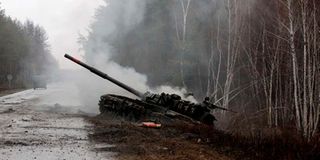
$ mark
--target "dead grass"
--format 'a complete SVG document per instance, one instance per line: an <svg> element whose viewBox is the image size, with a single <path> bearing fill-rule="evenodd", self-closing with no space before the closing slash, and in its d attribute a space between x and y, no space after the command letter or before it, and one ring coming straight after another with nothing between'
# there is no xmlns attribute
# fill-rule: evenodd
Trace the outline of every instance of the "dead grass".
<svg viewBox="0 0 320 160"><path fill-rule="evenodd" d="M187 134L179 130L172 126L165 126L159 129L142 128L128 122L123 122L116 120L103 120L91 119L90 121L95 124L95 132L89 136L90 140L97 142L103 142L117 145L111 150L120 153L117 157L118 159L123 160L161 160L175 159L184 160L194 160L198 159L209 160L227 160L232 158L225 155L214 150L208 145L197 135L191 133ZM106 151L110 151L110 148L106 148Z"/></svg>
<svg viewBox="0 0 320 160"><path fill-rule="evenodd" d="M25 90L23 89L10 89L12 90L5 89L7 90L3 89L0 88L0 97L11 94Z"/></svg>
<svg viewBox="0 0 320 160"><path fill-rule="evenodd" d="M302 141L299 136L295 135L295 132L289 129L263 129L255 134L246 135L240 134L231 134L220 131L204 125L198 125L174 124L164 126L160 129L141 128L134 124L109 117L109 118L102 120L98 118L91 118L89 121L96 125L94 133L89 136L91 140L116 145L113 151L120 153L117 158L120 159L138 159L147 160L183 159L216 159L220 160L233 159L285 159L302 159L315 160L320 158L319 136L309 143ZM106 150L110 151L110 148Z"/></svg>
<svg viewBox="0 0 320 160"><path fill-rule="evenodd" d="M201 134L207 136L210 142L209 144L213 149L230 156L236 157L234 158L239 159L264 159L268 160L271 159L275 160L277 159L281 160L286 159L298 159L315 160L320 159L320 145L319 136L316 136L312 141L308 142L304 141L300 136L296 134L297 132L292 129L286 129L272 128L262 129L255 134L246 135L234 133L235 134L230 134L223 132L215 130L209 130L204 126L202 130L196 127L196 129L192 129L196 134L200 134L199 131L206 131L206 134L203 133Z"/></svg>

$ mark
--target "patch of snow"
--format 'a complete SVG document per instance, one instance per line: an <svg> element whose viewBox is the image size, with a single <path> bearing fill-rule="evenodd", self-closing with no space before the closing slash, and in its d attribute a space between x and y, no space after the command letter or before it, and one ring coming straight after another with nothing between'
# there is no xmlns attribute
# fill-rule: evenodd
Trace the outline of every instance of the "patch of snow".
<svg viewBox="0 0 320 160"><path fill-rule="evenodd" d="M0 98L0 105L7 105L22 104L20 103L27 101L25 100L30 100L36 98L37 96L35 95L35 91L33 90L26 90L24 91L8 95L1 97Z"/></svg>

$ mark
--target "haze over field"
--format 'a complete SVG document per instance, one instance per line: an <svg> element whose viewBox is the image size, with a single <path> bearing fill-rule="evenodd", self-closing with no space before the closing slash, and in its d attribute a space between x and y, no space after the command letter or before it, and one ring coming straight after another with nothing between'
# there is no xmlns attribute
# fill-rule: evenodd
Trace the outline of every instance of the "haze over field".
<svg viewBox="0 0 320 160"><path fill-rule="evenodd" d="M51 47L51 51L54 56L58 61L61 68L76 68L74 65L66 61L63 56L66 52L74 54L79 54L81 46L77 42L80 33L86 35L88 32L90 23L92 23L95 9L101 5L105 5L104 0L0 0L1 8L5 9L5 13L9 16L17 19L21 21L30 20L44 27L47 32L49 39L49 43Z"/></svg>
<svg viewBox="0 0 320 160"><path fill-rule="evenodd" d="M169 93L175 93L183 96L187 91L184 89L167 86L156 86L152 88L147 85L148 78L146 75L139 73L132 67L124 67L116 63L111 59L112 55L117 54L117 52L113 52L111 44L105 44L100 41L96 43L99 46L90 46L92 50L97 50L102 51L97 55L92 55L92 52L85 49L89 46L78 41L80 37L86 39L89 31L95 29L99 29L101 35L111 37L113 33L121 32L121 28L117 28L118 20L125 24L125 30L128 31L142 21L144 17L145 1L133 0L123 5L125 1L120 1L114 6L107 6L107 1L101 1L97 0L93 1L47 1L33 0L26 2L16 1L3 1L2 5L7 15L22 21L30 20L37 24L41 24L47 32L49 39L47 43L51 48L50 52L59 62L61 68L66 69L81 69L78 71L66 72L57 77L69 85L75 84L77 88L73 90L70 90L69 97L62 94L59 97L62 102L71 97L81 97L73 101L81 102L82 105L87 107L86 111L97 112L97 103L101 95L108 93L114 93L137 98L126 91L90 73L86 70L64 58L63 54L67 53L78 58L82 59L83 51L79 52L79 50L84 44L86 55L86 59L89 65L95 66L108 74L142 92L149 90L153 90L158 93L164 92ZM94 9L99 8L107 7L110 12L102 26L97 26L93 27L96 16L93 15L99 15L99 10ZM189 100L195 102L195 98L189 97ZM55 76L54 79L58 78L50 72L46 74ZM66 87L67 88L65 84L58 84ZM57 98L53 99L58 103ZM96 37L100 40L100 35ZM50 66L48 63L44 65Z"/></svg>

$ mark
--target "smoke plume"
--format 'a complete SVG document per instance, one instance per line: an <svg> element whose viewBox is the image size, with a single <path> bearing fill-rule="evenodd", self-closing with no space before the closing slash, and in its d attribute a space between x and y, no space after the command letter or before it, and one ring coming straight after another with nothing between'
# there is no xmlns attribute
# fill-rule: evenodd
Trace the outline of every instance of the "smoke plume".
<svg viewBox="0 0 320 160"><path fill-rule="evenodd" d="M186 89L168 86L160 86L151 88L147 85L148 79L146 75L139 73L133 68L122 66L112 61L112 55L117 54L112 45L105 40L121 34L123 32L129 32L132 28L143 20L145 8L147 2L143 0L137 0L125 1L122 0L118 1L112 1L112 4L108 4L103 7L108 7L108 10L99 9L96 16L109 15L105 17L106 21L95 23L92 26L95 32L90 34L87 38L85 42L88 42L88 39L94 39L94 43L84 43L83 46L85 52L85 56L84 58L89 64L106 73L110 76L124 83L141 92L152 91L150 92L159 93L164 92L177 94L184 98L184 96L187 92ZM81 73L81 76L79 80L76 84L79 89L79 94L84 105L95 109L100 96L104 94L115 94L124 95L133 98L137 98L132 94L110 82L104 80L86 71ZM195 102L194 98L188 96L188 99ZM141 57L141 63L148 63L143 61L143 57ZM102 12L109 12L111 14L101 13Z"/></svg>

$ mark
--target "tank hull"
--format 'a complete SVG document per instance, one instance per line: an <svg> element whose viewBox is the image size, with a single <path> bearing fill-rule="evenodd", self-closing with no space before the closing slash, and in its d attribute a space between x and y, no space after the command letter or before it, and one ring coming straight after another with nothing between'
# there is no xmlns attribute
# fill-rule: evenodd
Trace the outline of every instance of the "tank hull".
<svg viewBox="0 0 320 160"><path fill-rule="evenodd" d="M99 103L99 109L101 114L108 113L112 113L118 116L120 116L132 121L142 121L146 120L151 121L169 122L177 121L188 123L203 123L209 125L214 125L215 117L209 112L202 112L200 113L194 108L198 106L188 105L189 106L184 105L182 108L181 105L177 106L172 105L170 106L162 106L135 99L130 98L118 95L109 94L101 96ZM190 114L187 110L195 110L194 114ZM193 117L196 115L198 117Z"/></svg>

